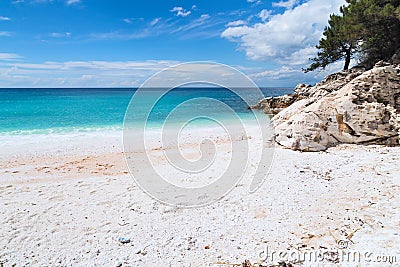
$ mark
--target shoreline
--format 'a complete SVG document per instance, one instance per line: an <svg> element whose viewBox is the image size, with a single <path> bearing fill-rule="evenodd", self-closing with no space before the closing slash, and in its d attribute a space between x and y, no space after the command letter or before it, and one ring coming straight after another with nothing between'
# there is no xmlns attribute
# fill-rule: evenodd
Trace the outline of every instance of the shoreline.
<svg viewBox="0 0 400 267"><path fill-rule="evenodd" d="M0 148L2 152L0 156L0 184L8 183L19 183L41 181L51 181L51 177L58 177L54 180L86 177L108 175L115 176L128 174L128 168L125 161L123 143L123 134L122 130L110 130L91 132L20 135L0 135ZM180 139L187 150L195 150L200 138L209 138L218 143L225 142L223 131L220 127L206 127L197 125L181 132ZM165 150L159 140L162 128L151 128L146 131L146 151L140 151L143 157L146 153ZM245 131L242 136L259 134L255 122L244 122Z"/></svg>

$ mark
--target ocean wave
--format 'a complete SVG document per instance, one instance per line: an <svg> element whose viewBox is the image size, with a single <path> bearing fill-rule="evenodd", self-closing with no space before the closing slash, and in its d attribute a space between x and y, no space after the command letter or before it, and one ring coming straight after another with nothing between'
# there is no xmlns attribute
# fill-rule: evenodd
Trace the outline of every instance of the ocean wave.
<svg viewBox="0 0 400 267"><path fill-rule="evenodd" d="M38 129L20 130L0 131L0 135L3 136L29 135L33 135L54 134L60 134L83 133L93 132L114 131L122 131L123 127L119 125L117 126L113 125L115 126L108 126L86 127L62 127L50 128Z"/></svg>

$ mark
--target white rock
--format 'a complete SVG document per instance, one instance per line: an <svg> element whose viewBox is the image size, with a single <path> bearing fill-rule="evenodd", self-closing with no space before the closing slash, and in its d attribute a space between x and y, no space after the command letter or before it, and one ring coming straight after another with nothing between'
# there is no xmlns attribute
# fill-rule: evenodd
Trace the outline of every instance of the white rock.
<svg viewBox="0 0 400 267"><path fill-rule="evenodd" d="M310 97L297 101L276 115L272 120L275 130L275 140L278 144L291 149L305 151L319 151L324 150L339 143L376 144L399 145L400 115L400 79L399 70L391 66L385 66L366 71L343 86L343 82L354 76L354 71L344 78L343 73L337 74L340 81L334 79L335 75L330 75L321 83L309 89L312 93ZM335 85L341 86L340 90L331 90Z"/></svg>

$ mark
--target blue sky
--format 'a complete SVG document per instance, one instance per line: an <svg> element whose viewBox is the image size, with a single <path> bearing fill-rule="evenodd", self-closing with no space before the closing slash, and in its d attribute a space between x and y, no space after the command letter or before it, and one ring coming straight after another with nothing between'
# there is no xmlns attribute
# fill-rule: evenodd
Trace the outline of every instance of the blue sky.
<svg viewBox="0 0 400 267"><path fill-rule="evenodd" d="M332 65L326 71L303 74L301 68L307 66L309 58L316 54L315 46L320 38L330 13L338 11L339 6L344 4L345 0L278 0L274 1L260 0L227 0L223 1L195 0L191 1L181 0L106 1L96 0L1 0L0 5L0 87L115 87L138 86L154 73L174 64L190 61L212 61L230 65L239 69L250 77L260 86L277 86L290 87L300 83L314 83L322 78L326 74L340 69L341 63Z"/></svg>

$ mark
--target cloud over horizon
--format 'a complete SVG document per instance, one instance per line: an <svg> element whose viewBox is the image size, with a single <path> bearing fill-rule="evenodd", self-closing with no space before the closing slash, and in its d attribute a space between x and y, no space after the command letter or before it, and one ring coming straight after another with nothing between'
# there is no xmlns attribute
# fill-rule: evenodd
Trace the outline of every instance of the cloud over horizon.
<svg viewBox="0 0 400 267"><path fill-rule="evenodd" d="M74 61L58 62L30 63L15 60L21 58L21 56L9 53L0 53L0 87L26 87L27 83L32 85L30 87L99 87L127 87L138 87L151 75L166 68L180 63L176 61L157 60L137 61Z"/></svg>
<svg viewBox="0 0 400 267"><path fill-rule="evenodd" d="M22 58L20 55L13 53L0 53L0 60L16 60Z"/></svg>

